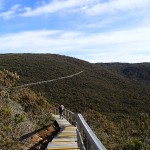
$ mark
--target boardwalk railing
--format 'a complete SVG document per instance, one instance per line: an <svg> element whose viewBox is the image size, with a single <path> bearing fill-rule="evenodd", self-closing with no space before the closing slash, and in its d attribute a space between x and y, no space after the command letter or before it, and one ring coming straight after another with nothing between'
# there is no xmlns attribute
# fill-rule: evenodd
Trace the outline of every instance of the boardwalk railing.
<svg viewBox="0 0 150 150"><path fill-rule="evenodd" d="M68 109L64 109L64 118L73 125L77 127L77 138L78 146L79 146L81 150L106 150L106 148L104 146L97 137L86 122L82 115L80 114L76 114L71 111ZM59 115L59 111L58 108L54 108L53 112L55 115Z"/></svg>
<svg viewBox="0 0 150 150"><path fill-rule="evenodd" d="M68 109L65 108L63 112L63 115L66 120L71 124L75 126L76 126L76 117L75 113L74 113ZM53 108L53 109L52 113L56 115L59 115L59 109L57 108Z"/></svg>

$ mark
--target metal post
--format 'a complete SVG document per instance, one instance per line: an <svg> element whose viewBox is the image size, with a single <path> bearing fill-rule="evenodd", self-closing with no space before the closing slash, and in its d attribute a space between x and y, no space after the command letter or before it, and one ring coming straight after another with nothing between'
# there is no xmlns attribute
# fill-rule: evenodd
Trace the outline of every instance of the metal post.
<svg viewBox="0 0 150 150"><path fill-rule="evenodd" d="M68 111L68 123L69 121L70 113Z"/></svg>
<svg viewBox="0 0 150 150"><path fill-rule="evenodd" d="M90 141L86 138L87 150L91 150L92 147Z"/></svg>
<svg viewBox="0 0 150 150"><path fill-rule="evenodd" d="M64 115L67 120L67 111L65 109L64 114Z"/></svg>
<svg viewBox="0 0 150 150"><path fill-rule="evenodd" d="M54 108L54 113L56 116L56 108Z"/></svg>

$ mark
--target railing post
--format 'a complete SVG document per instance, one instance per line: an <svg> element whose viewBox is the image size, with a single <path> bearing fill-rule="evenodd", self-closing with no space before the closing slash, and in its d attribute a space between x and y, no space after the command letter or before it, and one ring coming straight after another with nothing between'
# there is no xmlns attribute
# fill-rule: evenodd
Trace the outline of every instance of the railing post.
<svg viewBox="0 0 150 150"><path fill-rule="evenodd" d="M69 113L70 115L69 111L67 114L68 119L67 119L69 123Z"/></svg>
<svg viewBox="0 0 150 150"><path fill-rule="evenodd" d="M57 112L60 111L56 108L54 108L54 114L56 115L60 114Z"/></svg>
<svg viewBox="0 0 150 150"><path fill-rule="evenodd" d="M67 120L67 114L66 116L67 111L65 109L64 114L64 115Z"/></svg>
<svg viewBox="0 0 150 150"><path fill-rule="evenodd" d="M73 126L73 115L71 113L70 118L70 122Z"/></svg>
<svg viewBox="0 0 150 150"><path fill-rule="evenodd" d="M86 144L87 150L91 150L92 147L90 142L86 137L86 142L87 146Z"/></svg>
<svg viewBox="0 0 150 150"><path fill-rule="evenodd" d="M56 115L60 114L59 113L59 111L56 107Z"/></svg>
<svg viewBox="0 0 150 150"><path fill-rule="evenodd" d="M56 108L54 108L54 113L56 116Z"/></svg>

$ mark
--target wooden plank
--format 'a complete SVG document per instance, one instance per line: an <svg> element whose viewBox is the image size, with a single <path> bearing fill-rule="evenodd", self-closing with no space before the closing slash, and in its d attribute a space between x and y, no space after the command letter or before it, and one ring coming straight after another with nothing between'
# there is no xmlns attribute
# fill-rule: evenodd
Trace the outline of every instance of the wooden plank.
<svg viewBox="0 0 150 150"><path fill-rule="evenodd" d="M65 148L63 147L68 148L78 148L77 144L75 143L77 142L67 142L69 143L63 142L65 143L59 142L55 142L53 143L52 141L51 144L50 142L48 146L50 146L47 148Z"/></svg>
<svg viewBox="0 0 150 150"><path fill-rule="evenodd" d="M53 115L53 118L54 116L61 129L59 133L58 132L58 136L57 134L52 141L52 142L49 143L47 147L47 150L66 150L64 149L69 150L77 150L81 148L78 147L77 140L77 136L76 127L75 127L69 123L66 119L61 119L60 120L59 115Z"/></svg>
<svg viewBox="0 0 150 150"><path fill-rule="evenodd" d="M52 140L54 141L61 141L59 142L64 141L71 141L69 142L74 141L76 142L77 141L77 137L73 137L65 138L59 137L58 139L57 137Z"/></svg>

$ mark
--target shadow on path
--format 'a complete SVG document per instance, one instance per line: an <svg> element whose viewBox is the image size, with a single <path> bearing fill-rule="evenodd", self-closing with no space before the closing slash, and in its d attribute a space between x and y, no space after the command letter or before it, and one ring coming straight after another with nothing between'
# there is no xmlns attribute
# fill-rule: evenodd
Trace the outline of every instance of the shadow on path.
<svg viewBox="0 0 150 150"><path fill-rule="evenodd" d="M29 150L45 150L49 142L51 142L55 135L57 135L57 134L60 130L60 128L57 122L55 121L54 120L53 125L54 130L55 131L51 132L51 134L47 136L33 145L33 146L28 149ZM48 126L44 126L43 128L39 129L25 135L21 136L19 140L22 141L28 138L33 136L35 134L39 132L48 128L49 127L50 127L50 125Z"/></svg>
<svg viewBox="0 0 150 150"><path fill-rule="evenodd" d="M55 130L54 133L53 131L51 135L46 137L34 145L30 148L28 149L31 150L45 150L49 142L51 142L53 138L57 133Z"/></svg>
<svg viewBox="0 0 150 150"><path fill-rule="evenodd" d="M51 125L46 125L48 126L44 126L44 127L29 133L24 135L19 138L19 141L22 141L28 138L41 131L49 127Z"/></svg>

